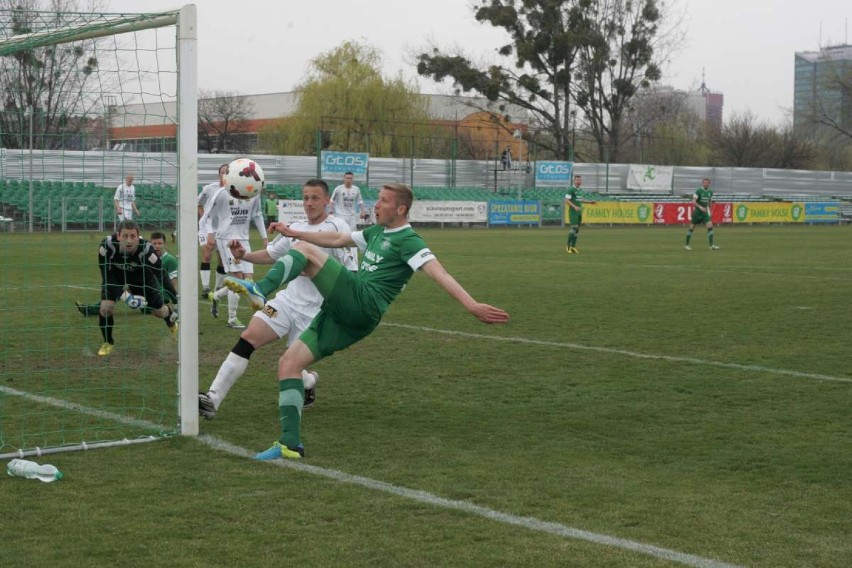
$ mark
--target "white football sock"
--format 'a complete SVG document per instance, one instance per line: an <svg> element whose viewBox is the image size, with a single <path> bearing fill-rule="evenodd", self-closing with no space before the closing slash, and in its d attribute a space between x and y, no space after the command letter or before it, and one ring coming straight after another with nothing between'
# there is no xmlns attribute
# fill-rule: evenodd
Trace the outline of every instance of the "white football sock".
<svg viewBox="0 0 852 568"><path fill-rule="evenodd" d="M210 270L199 270L202 287L208 290L210 281Z"/></svg>
<svg viewBox="0 0 852 568"><path fill-rule="evenodd" d="M316 373L306 370L302 370L302 377L305 390L315 387L318 377Z"/></svg>
<svg viewBox="0 0 852 568"><path fill-rule="evenodd" d="M248 360L231 352L227 357L220 367L216 376L207 393L217 410L236 380L244 374L248 364Z"/></svg>
<svg viewBox="0 0 852 568"><path fill-rule="evenodd" d="M237 315L237 309L240 299L240 295L236 293L229 290L228 293L228 307L229 319L236 319Z"/></svg>

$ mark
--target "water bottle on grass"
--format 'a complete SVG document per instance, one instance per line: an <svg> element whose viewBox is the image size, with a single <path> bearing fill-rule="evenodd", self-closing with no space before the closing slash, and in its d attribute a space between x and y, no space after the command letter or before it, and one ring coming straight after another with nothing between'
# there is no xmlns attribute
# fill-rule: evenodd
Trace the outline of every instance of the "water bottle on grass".
<svg viewBox="0 0 852 568"><path fill-rule="evenodd" d="M43 482L49 483L62 478L63 474L54 466L49 464L41 465L35 462L21 459L13 459L7 465L7 471L8 475L30 479L38 479Z"/></svg>

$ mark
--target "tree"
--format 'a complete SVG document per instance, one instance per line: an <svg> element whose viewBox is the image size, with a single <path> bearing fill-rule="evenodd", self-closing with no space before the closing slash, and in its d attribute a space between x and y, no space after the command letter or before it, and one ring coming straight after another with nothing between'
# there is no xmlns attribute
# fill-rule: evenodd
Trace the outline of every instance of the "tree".
<svg viewBox="0 0 852 568"><path fill-rule="evenodd" d="M642 89L635 97L626 116L623 129L625 142L620 153L621 160L649 164L659 164L693 166L705 165L710 153L704 137L706 126L704 122L688 103L689 95L685 92L666 87L657 87L650 89Z"/></svg>
<svg viewBox="0 0 852 568"><path fill-rule="evenodd" d="M251 144L245 134L248 130L248 122L253 111L253 106L247 98L234 91L201 91L198 103L198 129L199 147L209 153L238 152L249 152Z"/></svg>
<svg viewBox="0 0 852 568"><path fill-rule="evenodd" d="M794 129L793 125L789 122L776 131L776 152L775 167L786 169L808 169L814 166L817 156L817 148L813 142Z"/></svg>
<svg viewBox="0 0 852 568"><path fill-rule="evenodd" d="M21 148L27 146L30 119L34 130L33 146L37 148L62 148L81 136L91 125L89 115L100 116L103 111L101 101L89 93L97 90L88 88L99 65L93 40L81 41L19 51L0 57L0 95L3 99L0 114L0 140L6 148ZM3 38L63 27L67 12L83 12L84 8L78 0L0 0L0 9L9 15L8 26L2 30ZM90 3L87 10L92 11L96 7Z"/></svg>
<svg viewBox="0 0 852 568"><path fill-rule="evenodd" d="M795 132L791 124L778 129L770 125L759 122L753 114L748 112L734 117L720 128L711 130L710 142L715 154L715 165L738 167L803 169L811 167L816 157L816 152L812 143Z"/></svg>
<svg viewBox="0 0 852 568"><path fill-rule="evenodd" d="M418 94L416 86L408 84L401 78L384 78L381 73L381 58L379 52L370 46L348 41L331 51L323 54L312 60L308 78L296 89L298 98L297 109L293 116L285 118L264 132L264 149L289 154L314 154L318 148L351 151L364 151L387 156L410 155L414 139L430 132L425 99Z"/></svg>
<svg viewBox="0 0 852 568"><path fill-rule="evenodd" d="M570 146L572 83L580 48L585 42L589 32L583 10L590 0L566 1L542 0L482 0L475 12L476 21L504 29L512 40L496 50L500 56L510 61L509 65L492 65L482 69L461 54L444 54L437 48L417 56L417 69L419 74L440 81L450 78L458 92L475 92L493 102L501 103L500 109L505 112L510 104L529 111L542 135L537 141L539 147L548 151L555 157L568 160L573 154ZM506 116L510 121L516 117Z"/></svg>
<svg viewBox="0 0 852 568"><path fill-rule="evenodd" d="M621 128L623 117L637 89L660 77L659 67L654 63L654 49L662 14L655 0L482 0L474 14L477 20L505 30L512 40L497 50L498 55L508 61L505 65L491 65L484 69L459 54L443 54L437 48L418 56L418 73L440 81L450 77L458 91L478 93L491 101L501 101L504 111L511 104L527 110L535 118L534 131L546 133L535 142L556 157L571 160L572 102L584 112L586 123L597 143L599 158L614 160L622 143Z"/></svg>
<svg viewBox="0 0 852 568"><path fill-rule="evenodd" d="M654 42L659 30L662 15L656 0L599 0L590 3L584 14L585 27L590 31L580 51L579 82L576 98L578 106L583 109L589 128L598 145L598 159L602 161L617 161L624 140L623 121L633 99L640 89L661 78L660 68L655 61Z"/></svg>
<svg viewBox="0 0 852 568"><path fill-rule="evenodd" d="M712 153L706 140L702 135L709 126L704 124L697 116L693 115L670 122L658 123L654 128L648 140L643 142L646 146L643 163L675 165L676 166L705 166L710 160Z"/></svg>

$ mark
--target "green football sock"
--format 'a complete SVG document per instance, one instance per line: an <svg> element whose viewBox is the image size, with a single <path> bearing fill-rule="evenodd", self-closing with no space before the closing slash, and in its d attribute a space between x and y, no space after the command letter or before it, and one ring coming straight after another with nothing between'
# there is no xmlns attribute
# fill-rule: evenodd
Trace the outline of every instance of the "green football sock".
<svg viewBox="0 0 852 568"><path fill-rule="evenodd" d="M569 231L568 244L571 247L575 246L577 241L577 232L576 228L572 227Z"/></svg>
<svg viewBox="0 0 852 568"><path fill-rule="evenodd" d="M300 424L304 398L304 384L301 378L279 380L279 409L280 423L282 432L278 442L290 448L296 448L300 443Z"/></svg>
<svg viewBox="0 0 852 568"><path fill-rule="evenodd" d="M284 284L298 277L307 264L307 259L299 250L291 250L274 264L263 279L257 281L256 283L265 296L269 296L274 291Z"/></svg>
<svg viewBox="0 0 852 568"><path fill-rule="evenodd" d="M689 245L693 232L692 228L687 231L686 238L686 245Z"/></svg>
<svg viewBox="0 0 852 568"><path fill-rule="evenodd" d="M708 229L708 237L710 246L714 246L714 231L711 227L711 229Z"/></svg>

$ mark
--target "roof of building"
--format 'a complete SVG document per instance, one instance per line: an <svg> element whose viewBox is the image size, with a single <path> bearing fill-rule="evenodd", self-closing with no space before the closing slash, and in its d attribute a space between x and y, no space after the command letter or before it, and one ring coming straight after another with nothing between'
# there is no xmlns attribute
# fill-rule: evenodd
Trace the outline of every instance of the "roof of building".
<svg viewBox="0 0 852 568"><path fill-rule="evenodd" d="M814 63L830 60L835 61L841 61L848 60L852 61L852 45L841 45L823 48L818 51L808 51L796 52L796 56L807 61Z"/></svg>

